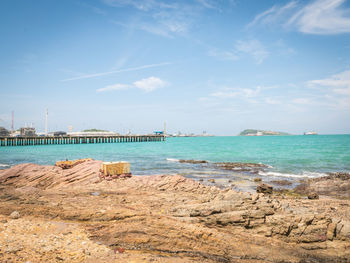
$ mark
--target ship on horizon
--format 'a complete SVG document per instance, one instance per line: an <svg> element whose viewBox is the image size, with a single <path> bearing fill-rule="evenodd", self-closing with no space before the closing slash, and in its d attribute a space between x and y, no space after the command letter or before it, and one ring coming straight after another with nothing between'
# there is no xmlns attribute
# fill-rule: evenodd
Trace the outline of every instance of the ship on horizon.
<svg viewBox="0 0 350 263"><path fill-rule="evenodd" d="M310 132L304 132L304 135L318 135L318 133L314 131Z"/></svg>

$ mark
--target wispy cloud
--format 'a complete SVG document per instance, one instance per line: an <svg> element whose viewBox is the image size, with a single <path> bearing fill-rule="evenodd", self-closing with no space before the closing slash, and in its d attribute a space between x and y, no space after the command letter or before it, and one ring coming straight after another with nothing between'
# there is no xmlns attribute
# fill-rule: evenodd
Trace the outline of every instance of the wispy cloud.
<svg viewBox="0 0 350 263"><path fill-rule="evenodd" d="M119 83L111 85L105 86L107 87L97 89L96 92L100 93L101 92L106 92L123 90L136 88L142 90L147 93L163 87L167 84L167 83L159 78L151 76L151 77L143 79L136 81L132 84L129 85L125 84L121 84Z"/></svg>
<svg viewBox="0 0 350 263"><path fill-rule="evenodd" d="M323 79L309 81L307 85L314 86L321 86L330 88L334 93L341 95L350 96L350 70L346 70L338 74L332 75L331 77Z"/></svg>
<svg viewBox="0 0 350 263"><path fill-rule="evenodd" d="M283 6L275 5L273 6L267 10L255 16L255 17L247 26L248 28L256 25L261 24L265 25L270 24L277 22L278 22L283 19L285 19L285 14L290 15L290 11L294 9L297 5L297 1L292 1Z"/></svg>
<svg viewBox="0 0 350 263"><path fill-rule="evenodd" d="M260 93L262 88L259 86L258 85L255 89L243 88L226 88L223 90L212 93L210 96L220 98L224 98L222 99L228 98L232 98L236 97L241 98L251 98L255 97Z"/></svg>
<svg viewBox="0 0 350 263"><path fill-rule="evenodd" d="M248 40L237 40L234 46L231 50L221 50L217 48L209 48L208 55L216 58L220 60L228 60L235 61L241 59L244 55L248 55L252 57L257 65L262 64L264 60L268 57L270 53L259 40L253 39Z"/></svg>
<svg viewBox="0 0 350 263"><path fill-rule="evenodd" d="M137 16L139 19L130 18L126 20L122 21L118 19L118 21L112 20L115 24L133 29L141 30L156 35L169 38L173 38L177 36L187 36L196 20L202 15L204 11L210 9L216 11L221 11L223 4L227 5L226 1L205 0L185 1L171 1L149 0L102 0L105 4L111 7L133 7L138 12L143 14Z"/></svg>
<svg viewBox="0 0 350 263"><path fill-rule="evenodd" d="M167 4L161 1L153 0L102 0L105 4L112 7L131 6L139 10L143 11L147 11L160 8L174 8L174 6L170 4Z"/></svg>
<svg viewBox="0 0 350 263"><path fill-rule="evenodd" d="M76 80L93 78L98 77L114 74L125 72L142 70L143 69L158 67L169 65L173 64L169 62L163 62L165 63L151 64L145 65L137 67L122 69L117 70L113 71L101 72L103 73L86 74L79 76L71 78L60 80L63 81L63 82Z"/></svg>
<svg viewBox="0 0 350 263"><path fill-rule="evenodd" d="M234 61L239 59L239 57L237 53L236 55L234 51L228 51L215 49L211 49L208 53L209 56L215 57L220 60L229 60Z"/></svg>
<svg viewBox="0 0 350 263"><path fill-rule="evenodd" d="M350 9L344 7L345 0L317 0L310 3L309 2L305 5L302 5L303 2L292 1L284 5L275 5L263 12L257 15L246 27L249 28L259 25L281 25L287 28L294 28L302 33L328 35L332 34L349 33L350 31Z"/></svg>
<svg viewBox="0 0 350 263"><path fill-rule="evenodd" d="M181 4L177 2L170 3L154 0L133 0L129 1L123 0L103 0L103 2L109 6L115 7L128 6L134 7L136 9L140 12L142 12L142 16L138 16L138 19L130 18L129 21L118 21L112 20L112 22L118 25L132 29L142 30L149 33L160 36L169 38L173 38L177 35L182 35L187 33L199 10L186 3Z"/></svg>
<svg viewBox="0 0 350 263"><path fill-rule="evenodd" d="M310 104L311 100L310 102L310 99L306 98L297 98L295 99L294 100L293 98L292 103L297 104L304 104L306 105Z"/></svg>
<svg viewBox="0 0 350 263"><path fill-rule="evenodd" d="M114 91L119 90L123 90L131 88L131 86L130 85L120 84L115 84L113 85L109 85L103 88L100 88L95 91L99 92Z"/></svg>
<svg viewBox="0 0 350 263"><path fill-rule="evenodd" d="M305 33L316 34L329 34L350 33L350 19L349 15L350 9L342 8L343 3L344 5L345 0L320 0L312 3L306 6L296 13L288 22L288 24L295 24L301 32Z"/></svg>
<svg viewBox="0 0 350 263"><path fill-rule="evenodd" d="M278 100L268 97L265 98L265 103L268 104L275 105L279 105L283 103L279 100Z"/></svg>
<svg viewBox="0 0 350 263"><path fill-rule="evenodd" d="M253 57L257 64L261 64L269 55L269 53L265 48L260 41L253 39L254 40L250 40L244 41L245 40L240 40L236 42L236 47L237 51L242 52L248 54Z"/></svg>

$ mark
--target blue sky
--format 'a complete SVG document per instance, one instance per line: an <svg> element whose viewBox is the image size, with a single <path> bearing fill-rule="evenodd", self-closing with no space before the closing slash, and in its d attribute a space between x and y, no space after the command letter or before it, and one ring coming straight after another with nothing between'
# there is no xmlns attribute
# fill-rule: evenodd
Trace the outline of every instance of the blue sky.
<svg viewBox="0 0 350 263"><path fill-rule="evenodd" d="M209 0L170 1L152 0L97 0L93 1L73 0L2 0L0 6L0 125L11 128L11 111L15 110L15 129L32 122L39 132L45 129L45 109L49 108L49 131L66 130L72 125L74 131L90 128L100 128L119 132L148 133L162 128L165 121L169 132L206 132L218 135L235 135L247 128L284 131L296 134L313 130L322 133L350 133L350 0L321 0L311 1Z"/></svg>

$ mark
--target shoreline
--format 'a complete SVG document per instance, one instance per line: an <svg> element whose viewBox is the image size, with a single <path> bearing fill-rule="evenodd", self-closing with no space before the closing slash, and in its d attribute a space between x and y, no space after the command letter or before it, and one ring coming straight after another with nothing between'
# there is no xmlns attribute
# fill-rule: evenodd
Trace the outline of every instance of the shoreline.
<svg viewBox="0 0 350 263"><path fill-rule="evenodd" d="M159 174L180 175L200 182L209 186L215 186L223 189L229 187L236 191L240 191L254 193L259 182L263 182L269 184L279 191L294 191L295 189L308 182L323 180L334 174L344 174L350 176L350 172L335 171L337 172L304 172L300 174L282 173L274 171L272 166L260 163L234 162L214 162L202 160L166 158L167 162L179 164L178 170L173 170L169 173L164 173L160 170L155 169L151 169L153 174ZM21 164L11 166L6 164L0 164L0 171L14 167ZM134 173L135 176L147 176L151 173L142 174Z"/></svg>
<svg viewBox="0 0 350 263"><path fill-rule="evenodd" d="M264 194L238 192L227 187L222 189L177 175L172 176L166 175L135 176L126 179L102 180L98 176L101 161L91 160L67 169L47 165L23 164L0 171L0 226L3 230L0 234L0 258L5 261L26 260L33 262L51 261L56 262L127 262L143 262L147 261L166 262L283 262L349 262L350 222L350 200L345 200L323 197L317 200L310 200L300 196L280 193ZM335 179L341 179L342 175L334 175Z"/></svg>

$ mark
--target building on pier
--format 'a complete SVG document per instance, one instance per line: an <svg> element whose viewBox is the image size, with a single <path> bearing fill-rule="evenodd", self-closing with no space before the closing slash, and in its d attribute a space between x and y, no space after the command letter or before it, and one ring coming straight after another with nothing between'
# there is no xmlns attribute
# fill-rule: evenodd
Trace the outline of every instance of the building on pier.
<svg viewBox="0 0 350 263"><path fill-rule="evenodd" d="M35 128L29 127L23 127L25 128L20 128L20 136L23 137L35 137L36 135Z"/></svg>
<svg viewBox="0 0 350 263"><path fill-rule="evenodd" d="M9 136L9 131L3 127L0 127L0 136L3 137Z"/></svg>

